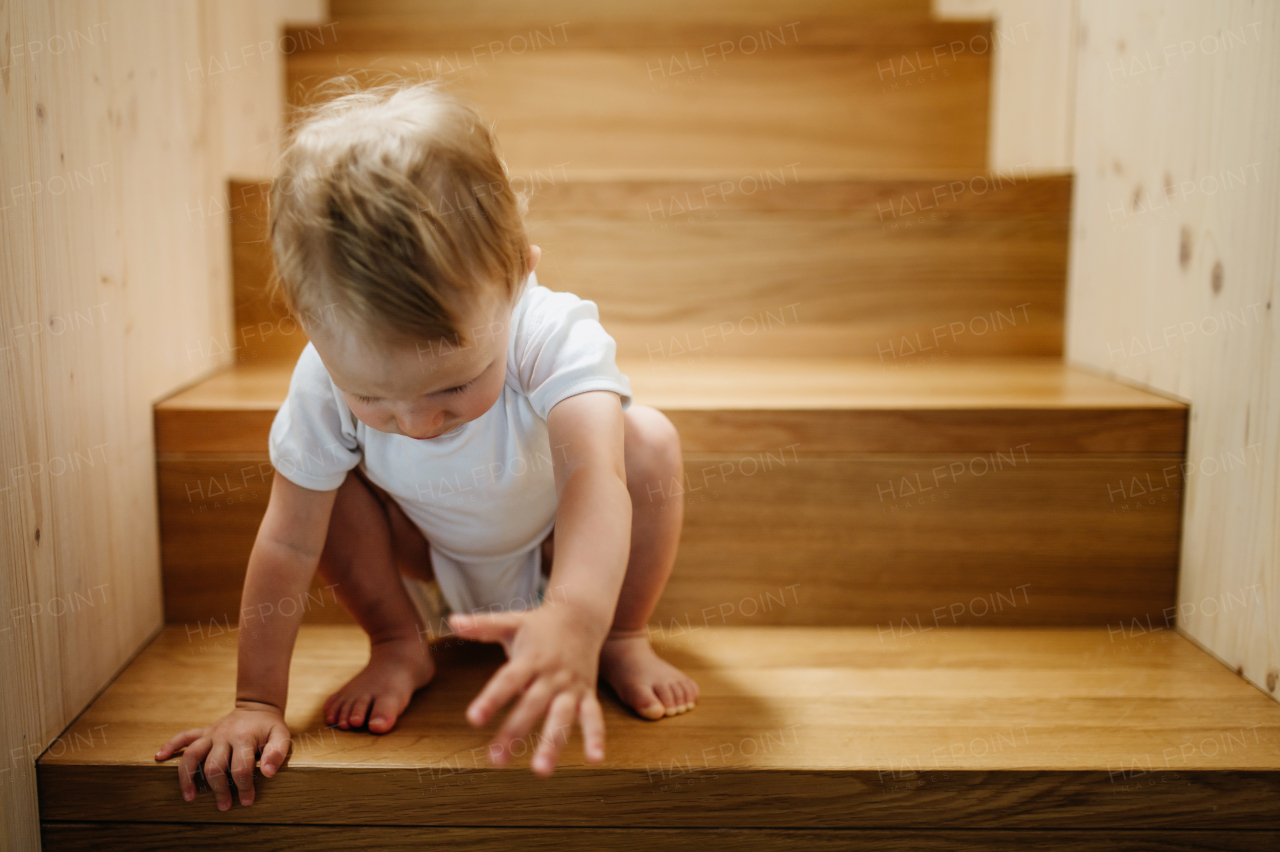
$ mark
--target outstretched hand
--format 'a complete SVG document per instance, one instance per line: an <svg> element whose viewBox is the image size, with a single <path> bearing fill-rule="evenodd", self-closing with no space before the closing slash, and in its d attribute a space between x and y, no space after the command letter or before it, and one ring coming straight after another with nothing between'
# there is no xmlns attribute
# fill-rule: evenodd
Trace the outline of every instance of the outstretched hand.
<svg viewBox="0 0 1280 852"><path fill-rule="evenodd" d="M523 739L545 714L541 737L531 764L534 771L541 776L551 775L576 719L584 737L584 754L590 763L604 760L604 720L597 694L599 657L604 637L585 624L574 609L545 604L534 610L493 614L452 614L449 618L450 627L461 638L485 642L501 642L509 659L493 676L468 707L465 718L474 726L483 726L512 699L524 693L489 745L490 761L496 765L505 765L510 759L513 744Z"/></svg>

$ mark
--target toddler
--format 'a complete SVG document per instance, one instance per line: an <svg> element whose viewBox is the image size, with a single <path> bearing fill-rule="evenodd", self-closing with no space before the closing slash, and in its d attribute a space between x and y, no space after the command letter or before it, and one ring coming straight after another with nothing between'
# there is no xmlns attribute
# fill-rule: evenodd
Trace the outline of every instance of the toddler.
<svg viewBox="0 0 1280 852"><path fill-rule="evenodd" d="M353 92L318 106L294 135L272 191L271 242L285 300L310 337L270 433L270 455L277 474L248 564L241 611L306 592L317 569L371 639L369 664L324 704L325 723L386 733L436 669L425 636L434 633L432 597L436 589L448 607L447 624L460 638L502 643L508 659L465 711L469 723L482 727L513 699L516 703L489 746L492 763L505 765L512 745L545 720L532 769L549 776L575 722L581 727L587 761L604 759L604 723L596 691L599 676L640 716L653 720L691 709L699 696L697 683L654 654L646 626L673 566L681 524L681 498L650 496L682 473L679 438L670 421L654 409L632 404L628 379L615 365L615 343L599 323L595 303L539 286L534 275L541 250L529 244L523 224L524 199L513 194L492 134L473 108L427 84ZM252 804L255 756L265 777L274 776L288 755L290 736L284 721L291 656L301 613L241 624L235 709L212 725L178 734L155 755L165 761L183 748L179 776L184 799L195 798L194 773L201 763L221 810L231 807L228 771L244 805Z"/></svg>

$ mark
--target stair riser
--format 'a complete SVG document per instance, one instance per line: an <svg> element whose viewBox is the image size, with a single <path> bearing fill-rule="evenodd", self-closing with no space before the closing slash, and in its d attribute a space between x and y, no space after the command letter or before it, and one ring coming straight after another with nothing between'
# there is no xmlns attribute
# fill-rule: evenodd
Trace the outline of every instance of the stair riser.
<svg viewBox="0 0 1280 852"><path fill-rule="evenodd" d="M996 453L822 456L784 445L748 454L687 454L684 482L653 483L648 490L657 503L678 495L685 503L685 524L676 568L651 622L663 640L678 641L685 631L714 624L881 625L886 639L903 638L922 628L972 623L983 626L1109 624L1150 617L1158 620L1174 602L1181 495L1177 454L1036 455L1025 446ZM270 490L271 467L264 453L221 457L161 458L158 466L166 619L188 624L196 636L237 623L244 570ZM303 608L312 623L349 620L318 579Z"/></svg>
<svg viewBox="0 0 1280 852"><path fill-rule="evenodd" d="M757 17L778 17L778 0L707 0L694 4L679 0L612 0L605 4L596 0L555 0L538 4L539 13L551 20L568 19L587 22L620 21L627 24L681 21L702 22L713 20L736 22ZM523 0L485 0L479 3L461 4L439 0L330 0L331 17L347 26L364 26L367 19L392 18L399 25L426 20L433 24L480 20L516 20L529 15L529 4ZM929 22L930 0L793 0L786 4L787 13L807 19L837 15L863 20L887 15L900 16L907 22Z"/></svg>
<svg viewBox="0 0 1280 852"><path fill-rule="evenodd" d="M1186 437L1187 410L1175 408L984 409L817 410L795 409L693 410L657 404L678 429L685 452L765 452L788 446L801 446L806 453L834 452L897 453L995 452L1026 444L1040 453L1086 452L1101 453L1161 453L1182 455ZM158 409L155 422L157 452L163 455L189 453L248 453L250 460L260 459L279 403L250 410Z"/></svg>
<svg viewBox="0 0 1280 852"><path fill-rule="evenodd" d="M889 370L969 356L1057 356L1062 352L1063 302L1071 185L1069 177L1030 178L1015 171L990 181L934 179L799 183L794 172L770 172L771 188L746 193L765 180L706 182L572 183L553 171L527 184L534 195L529 220L530 238L545 251L538 273L541 284L594 300L622 355L659 361L714 356L816 355L877 358ZM272 265L266 234L266 184L231 184L237 323L233 342L240 360L295 358L307 341L300 327L266 298Z"/></svg>
<svg viewBox="0 0 1280 852"><path fill-rule="evenodd" d="M693 773L684 789L665 791L658 771L562 768L549 780L518 769L449 772L449 781L428 792L433 778L427 767L325 768L291 766L272 779L254 778L260 796L251 808L235 807L226 817L247 825L284 823L445 826L453 825L614 827L622 824L639 827L967 828L1106 829L1127 828L1236 829L1241 825L1274 832L1280 825L1273 803L1280 794L1280 774L1269 772L1183 770L1165 773L1169 781L1122 795L1106 771L953 771L920 775L892 790L888 772L795 769ZM132 820L196 824L217 813L207 792L196 806L177 795L177 767L39 766L43 820L114 820L126 815ZM316 795L342 787L349 792Z"/></svg>
<svg viewBox="0 0 1280 852"><path fill-rule="evenodd" d="M990 25L958 24L911 28L906 34L885 33L878 41L850 43L839 47L809 46L804 29L777 25L769 48L748 53L750 41L730 54L718 45L760 39L755 28L713 27L687 32L675 42L663 34L650 47L613 46L631 32L625 27L583 36L580 47L566 24L564 47L548 42L541 49L489 51L489 43L503 44L527 28L485 34L469 31L433 41L411 52L348 52L341 36L288 58L287 75L291 100L307 103L320 83L340 73L375 79L391 74L407 80L443 78L497 123L505 159L514 170L545 168L566 162L574 169L645 168L759 169L797 161L805 168L982 168L986 163L991 42ZM901 58L917 69L916 55L931 58L936 47L941 55L923 75L906 71Z"/></svg>
<svg viewBox="0 0 1280 852"><path fill-rule="evenodd" d="M885 852L1019 852L1030 849L1069 852L1085 848L1115 852L1186 852L1190 850L1227 850L1231 852L1270 852L1280 845L1280 831L1244 831L1108 830L1102 839L1097 831L1048 830L808 829L736 829L520 828L437 827L430 829L433 841L464 847L473 852L505 852L513 848L586 850L659 848L665 852L743 852L802 849L811 852L841 852L853 848L872 848ZM136 850L165 852L174 848L221 851L236 843L269 841L276 848L304 848L334 850L385 850L389 852L421 852L424 836L421 828L384 826L258 826L254 825L45 822L41 847L48 852L97 852L101 850Z"/></svg>

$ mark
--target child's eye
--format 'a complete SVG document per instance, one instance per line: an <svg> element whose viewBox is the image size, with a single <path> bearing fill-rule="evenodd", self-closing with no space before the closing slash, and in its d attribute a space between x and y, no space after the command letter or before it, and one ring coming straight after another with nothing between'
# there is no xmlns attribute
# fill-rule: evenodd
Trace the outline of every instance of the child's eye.
<svg viewBox="0 0 1280 852"><path fill-rule="evenodd" d="M458 394L463 392L469 388L474 384L474 380L465 384L448 389L445 393Z"/></svg>
<svg viewBox="0 0 1280 852"><path fill-rule="evenodd" d="M357 399L361 402L366 404L370 404L377 400L376 398L364 396L357 396Z"/></svg>

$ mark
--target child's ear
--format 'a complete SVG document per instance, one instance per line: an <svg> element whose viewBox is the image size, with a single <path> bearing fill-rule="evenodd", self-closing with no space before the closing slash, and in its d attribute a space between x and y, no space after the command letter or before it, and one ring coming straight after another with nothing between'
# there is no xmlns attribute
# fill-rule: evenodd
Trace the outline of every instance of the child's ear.
<svg viewBox="0 0 1280 852"><path fill-rule="evenodd" d="M531 244L529 250L529 260L528 269L531 273L537 266L541 256L541 250L539 246Z"/></svg>

